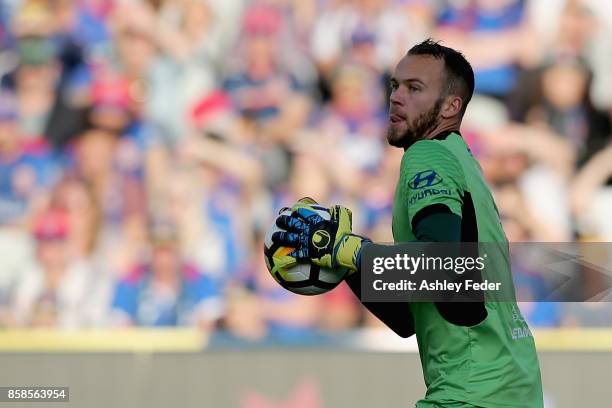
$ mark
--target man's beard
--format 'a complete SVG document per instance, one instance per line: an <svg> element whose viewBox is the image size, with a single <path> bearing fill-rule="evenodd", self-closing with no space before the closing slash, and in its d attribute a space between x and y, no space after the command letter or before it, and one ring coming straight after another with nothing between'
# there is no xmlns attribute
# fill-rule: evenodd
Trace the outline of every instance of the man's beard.
<svg viewBox="0 0 612 408"><path fill-rule="evenodd" d="M417 141L425 138L425 135L437 125L439 120L438 116L441 110L443 98L439 98L430 110L419 115L417 118L410 122L406 121L407 128L398 139L396 132L398 131L389 126L387 132L387 140L390 145L396 147L401 147L405 149Z"/></svg>

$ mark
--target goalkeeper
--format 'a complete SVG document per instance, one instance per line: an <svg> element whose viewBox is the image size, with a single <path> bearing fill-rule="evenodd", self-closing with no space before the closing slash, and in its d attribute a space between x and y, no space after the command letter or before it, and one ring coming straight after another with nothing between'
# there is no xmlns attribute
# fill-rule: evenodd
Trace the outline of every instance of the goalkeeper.
<svg viewBox="0 0 612 408"><path fill-rule="evenodd" d="M392 229L395 242L494 242L507 244L494 201L477 163L459 132L461 121L474 90L474 76L471 66L461 53L429 40L413 46L396 67L391 80L390 111L387 138L389 144L404 149L399 179L394 199ZM416 334L427 392L425 397L416 404L416 408L437 407L481 407L486 408L521 407L538 408L543 406L540 372L534 341L515 302L488 302L448 303L441 302L403 303L364 302L365 306L398 335L406 337ZM350 269L345 280L356 295L360 296L360 252L370 240L351 233L351 211L338 205L330 208L331 220L325 221L308 208L314 201L302 198L294 207L290 216L278 216L277 225L285 231L275 233L273 240L296 249L291 255L299 262L309 262L340 271ZM517 328L530 335L519 338L511 334Z"/></svg>

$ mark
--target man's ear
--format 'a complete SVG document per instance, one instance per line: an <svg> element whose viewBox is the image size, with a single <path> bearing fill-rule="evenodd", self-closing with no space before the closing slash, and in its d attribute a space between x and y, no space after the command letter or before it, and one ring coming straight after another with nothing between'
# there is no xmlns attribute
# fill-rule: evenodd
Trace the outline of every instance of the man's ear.
<svg viewBox="0 0 612 408"><path fill-rule="evenodd" d="M441 110L441 114L443 118L451 118L457 115L460 115L461 110L463 105L462 98L456 95L450 95L446 96Z"/></svg>

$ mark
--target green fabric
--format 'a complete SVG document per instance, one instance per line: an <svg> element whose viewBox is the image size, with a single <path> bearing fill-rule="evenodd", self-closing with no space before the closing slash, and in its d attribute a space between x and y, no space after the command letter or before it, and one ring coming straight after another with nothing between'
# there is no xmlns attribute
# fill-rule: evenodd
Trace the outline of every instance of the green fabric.
<svg viewBox="0 0 612 408"><path fill-rule="evenodd" d="M427 392L425 398L417 403L417 407L443 406L455 406L460 403L486 408L523 407L538 408L543 406L540 372L534 341L515 301L500 302L487 292L486 305L488 316L484 321L472 327L458 326L448 322L440 315L433 303L411 303L410 308L418 344ZM496 258L503 261L492 268L496 281L503 281L503 285L512 285L511 274L508 259L508 244L502 228L493 199L477 162L472 156L460 135L453 133L443 140L427 140L416 142L405 153L402 159L400 177L396 191L393 212L393 233L395 242L409 242L417 239L412 223L414 217L422 210L432 205L443 204L455 215L463 217L467 194L471 195L475 213L479 242L497 243L500 252Z"/></svg>
<svg viewBox="0 0 612 408"><path fill-rule="evenodd" d="M481 408L474 405L457 402L446 402L441 404L437 403L430 403L426 401L421 401L416 404L415 408Z"/></svg>

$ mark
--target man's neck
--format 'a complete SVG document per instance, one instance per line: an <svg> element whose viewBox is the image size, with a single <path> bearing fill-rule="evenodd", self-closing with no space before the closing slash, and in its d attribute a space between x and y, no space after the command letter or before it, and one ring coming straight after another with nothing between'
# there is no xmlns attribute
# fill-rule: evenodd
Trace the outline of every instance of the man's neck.
<svg viewBox="0 0 612 408"><path fill-rule="evenodd" d="M420 140L429 140L433 139L444 132L459 132L460 127L460 123L453 122L451 123L440 124L428 132L426 134L423 138L413 141L403 147L405 152L411 145Z"/></svg>
<svg viewBox="0 0 612 408"><path fill-rule="evenodd" d="M440 124L427 133L423 139L423 140L427 140L435 138L438 135L444 132L453 131L459 131L460 125L461 124L456 122L452 122L450 123Z"/></svg>

